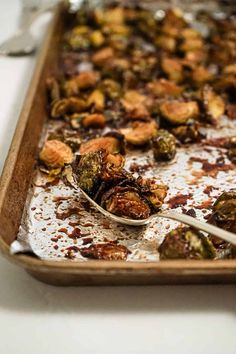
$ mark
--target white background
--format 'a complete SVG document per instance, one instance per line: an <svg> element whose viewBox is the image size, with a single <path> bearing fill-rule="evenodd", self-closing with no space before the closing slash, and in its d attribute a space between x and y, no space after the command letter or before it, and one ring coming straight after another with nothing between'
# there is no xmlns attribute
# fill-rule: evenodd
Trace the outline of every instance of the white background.
<svg viewBox="0 0 236 354"><path fill-rule="evenodd" d="M68 353L85 354L154 354L158 353L189 354L236 354L236 286L166 286L144 287L96 287L58 288L42 284L1 257L0 262L0 354L64 354ZM8 58L0 57L0 171L2 169L35 63L35 58ZM13 32L16 27L20 8L19 0L0 0L0 42ZM42 37L49 19L47 14L34 26L33 31L38 37Z"/></svg>

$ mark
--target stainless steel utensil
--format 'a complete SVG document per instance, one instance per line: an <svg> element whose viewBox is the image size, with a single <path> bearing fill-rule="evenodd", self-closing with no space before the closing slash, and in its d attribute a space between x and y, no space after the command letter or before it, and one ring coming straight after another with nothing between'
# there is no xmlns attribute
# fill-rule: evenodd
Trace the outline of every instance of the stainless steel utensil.
<svg viewBox="0 0 236 354"><path fill-rule="evenodd" d="M31 1L27 0L24 0L23 3L22 11L20 20L19 27L15 34L8 39L0 45L0 54L4 55L13 56L19 56L28 55L32 53L36 50L37 46L37 42L30 32L30 27L36 18L43 13L52 9L53 5L52 4L48 5L41 6L41 1L35 0Z"/></svg>
<svg viewBox="0 0 236 354"><path fill-rule="evenodd" d="M152 215L148 218L139 220L120 217L109 212L103 208L87 195L84 191L80 189L80 190L86 199L100 212L105 216L111 220L119 223L131 226L141 226L149 224L153 219L158 217L171 219L188 225L205 232L212 235L216 236L226 241L236 245L236 234L229 232L215 226L206 223L196 219L188 215L182 214L171 210L161 211L157 213Z"/></svg>

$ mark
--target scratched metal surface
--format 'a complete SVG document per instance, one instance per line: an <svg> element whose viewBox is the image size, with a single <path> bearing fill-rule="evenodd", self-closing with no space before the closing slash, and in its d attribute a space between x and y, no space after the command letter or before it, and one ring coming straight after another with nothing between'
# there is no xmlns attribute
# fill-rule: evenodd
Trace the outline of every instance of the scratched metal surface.
<svg viewBox="0 0 236 354"><path fill-rule="evenodd" d="M126 245L131 252L128 257L128 261L152 261L160 259L157 248L167 232L176 227L179 223L170 220L158 218L152 221L150 225L138 228L119 225L108 220L87 203L79 192L68 187L61 181L56 185L51 185L45 189L47 178L36 171L30 188L17 239L11 246L12 253L31 251L41 258L48 260L66 260L68 253L68 249L72 249L72 261L89 261L82 257L79 251L73 252L73 249L89 246L90 241L94 243L110 240L118 240L118 244ZM162 209L168 209L171 205L171 199L177 195L181 196L182 205L173 208L179 212L186 212L190 209L194 209L198 218L205 221L210 212L211 205L222 192L236 187L236 171L227 158L225 149L208 146L201 144L194 144L177 149L176 158L170 163L158 163L154 161L151 150L144 153L139 151L128 151L126 158L126 168L133 170L139 165L139 173L143 176L152 177L168 186L168 194ZM224 117L217 128L203 129L207 139L228 136L236 135L236 122ZM221 161L222 167L207 170L202 162L192 161L197 158L204 159L211 164ZM48 129L53 129L51 124L58 124L51 122L46 126L42 140L46 139ZM176 4L187 6L188 1ZM150 1L148 6L153 6L154 1ZM194 4L199 10L199 1ZM75 212L68 216L71 210ZM214 0L211 5L215 6Z"/></svg>

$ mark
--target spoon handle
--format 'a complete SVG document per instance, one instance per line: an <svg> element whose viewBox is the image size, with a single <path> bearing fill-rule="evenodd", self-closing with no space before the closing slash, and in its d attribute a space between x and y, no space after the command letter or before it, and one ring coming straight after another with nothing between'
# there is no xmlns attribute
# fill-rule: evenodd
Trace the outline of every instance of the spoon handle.
<svg viewBox="0 0 236 354"><path fill-rule="evenodd" d="M172 219L183 223L196 228L207 233L218 237L234 245L236 245L236 234L234 234L212 225L198 220L192 217L185 214L183 214L171 211L163 211L165 212L160 212L158 213L158 217L162 217Z"/></svg>

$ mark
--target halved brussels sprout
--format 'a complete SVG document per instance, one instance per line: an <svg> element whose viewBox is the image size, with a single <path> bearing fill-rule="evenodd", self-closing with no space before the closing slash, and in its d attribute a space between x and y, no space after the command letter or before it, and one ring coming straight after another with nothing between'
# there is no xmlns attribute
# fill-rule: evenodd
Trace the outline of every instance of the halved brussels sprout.
<svg viewBox="0 0 236 354"><path fill-rule="evenodd" d="M228 192L224 192L216 201L213 206L213 212L209 220L209 222L214 224L226 230L231 232L236 233L236 190L232 190Z"/></svg>
<svg viewBox="0 0 236 354"><path fill-rule="evenodd" d="M82 125L86 128L103 128L105 126L106 120L104 115L103 114L99 114L95 113L93 114L89 114L85 116L82 120Z"/></svg>
<svg viewBox="0 0 236 354"><path fill-rule="evenodd" d="M204 44L203 40L200 38L188 38L183 41L184 42L180 45L179 49L184 52L186 52L201 49L203 48Z"/></svg>
<svg viewBox="0 0 236 354"><path fill-rule="evenodd" d="M160 161L168 161L173 159L176 153L176 140L174 136L166 130L162 129L158 131L156 136L153 140L152 143L152 147L155 160Z"/></svg>
<svg viewBox="0 0 236 354"><path fill-rule="evenodd" d="M221 118L225 111L225 105L224 100L220 97L222 96L217 95L209 85L205 85L202 91L202 95L203 103L206 113L206 115L209 120L212 124L217 124L220 118Z"/></svg>
<svg viewBox="0 0 236 354"><path fill-rule="evenodd" d="M114 80L110 79L106 79L102 81L100 87L102 92L104 92L106 96L107 96L112 99L114 99L120 97L121 93L121 85L117 82Z"/></svg>
<svg viewBox="0 0 236 354"><path fill-rule="evenodd" d="M158 97L173 96L178 96L183 92L184 88L175 84L174 82L167 80L162 78L162 79L151 82L147 85L148 89L155 95Z"/></svg>
<svg viewBox="0 0 236 354"><path fill-rule="evenodd" d="M187 227L179 227L167 234L163 242L159 247L160 258L161 260L174 259L194 259L198 260L207 259L214 259L216 255L215 249L210 240L198 231L194 229Z"/></svg>
<svg viewBox="0 0 236 354"><path fill-rule="evenodd" d="M103 66L106 62L113 58L115 54L113 48L109 47L104 47L106 48L101 49L94 54L92 58L92 60L95 64L99 66Z"/></svg>
<svg viewBox="0 0 236 354"><path fill-rule="evenodd" d="M97 48L98 47L102 46L105 40L105 39L101 31L97 30L93 31L90 35L90 40L92 45Z"/></svg>
<svg viewBox="0 0 236 354"><path fill-rule="evenodd" d="M181 82L182 81L184 77L183 72L183 66L180 60L181 59L173 58L163 58L161 62L161 67L164 72L168 77L171 81L177 82Z"/></svg>
<svg viewBox="0 0 236 354"><path fill-rule="evenodd" d="M103 111L105 106L105 97L103 93L98 89L97 89L93 91L88 98L87 103L88 107L93 106L96 111Z"/></svg>
<svg viewBox="0 0 236 354"><path fill-rule="evenodd" d="M47 141L46 141L39 155L40 160L44 162L48 167L61 167L72 162L73 158L73 153L70 147L62 142L58 140L49 140Z"/></svg>
<svg viewBox="0 0 236 354"><path fill-rule="evenodd" d="M202 66L197 66L197 67L193 69L192 76L192 80L197 84L203 84L201 83L212 81L212 79L215 77L209 71L208 69Z"/></svg>
<svg viewBox="0 0 236 354"><path fill-rule="evenodd" d="M116 244L112 243L97 243L99 244L94 244L88 247L80 249L80 252L83 257L94 259L107 260L126 260L129 253L129 250L123 245Z"/></svg>
<svg viewBox="0 0 236 354"><path fill-rule="evenodd" d="M147 202L142 197L137 189L133 187L127 186L129 187L116 186L105 193L102 197L102 206L108 211L116 215L128 218L135 219L144 219L150 216L151 211Z"/></svg>
<svg viewBox="0 0 236 354"><path fill-rule="evenodd" d="M152 206L152 211L156 212L160 209L167 194L167 186L159 184L157 184L155 180L147 178L142 178L142 176L138 177L136 181L137 185L141 188L141 194L149 201L151 208Z"/></svg>
<svg viewBox="0 0 236 354"><path fill-rule="evenodd" d="M50 99L51 102L60 100L61 96L60 91L60 87L58 82L55 78L51 77L49 77L48 79L47 77L46 83L48 91L49 91Z"/></svg>
<svg viewBox="0 0 236 354"><path fill-rule="evenodd" d="M68 97L70 98L65 98L54 102L52 106L51 113L51 117L54 118L58 118L63 117L63 116L68 114L79 113L83 111L86 107L86 102L82 99L75 97Z"/></svg>
<svg viewBox="0 0 236 354"><path fill-rule="evenodd" d="M120 129L120 132L125 136L125 140L129 143L136 146L141 146L146 144L151 141L151 139L155 137L157 134L157 130L158 128L156 122L152 120L152 121L148 122L144 122L138 121L132 122L131 126L127 128Z"/></svg>
<svg viewBox="0 0 236 354"><path fill-rule="evenodd" d="M81 157L78 165L77 166L73 166L74 168L74 172L77 184L83 190L88 194L91 195L96 191L99 185L102 169L102 163L103 153L102 151L98 151L96 152L90 152L86 154Z"/></svg>
<svg viewBox="0 0 236 354"><path fill-rule="evenodd" d="M147 120L150 116L149 112L145 104L147 99L146 96L142 95L138 92L134 90L128 90L121 101L123 106L128 114L130 118L135 119Z"/></svg>
<svg viewBox="0 0 236 354"><path fill-rule="evenodd" d="M182 143L185 144L199 142L203 136L200 132L199 129L199 125L197 124L189 124L187 125L179 126L172 129L171 131L174 136Z"/></svg>
<svg viewBox="0 0 236 354"><path fill-rule="evenodd" d="M175 100L171 101L167 101L163 102L160 106L160 111L163 117L167 119L170 123L177 125L183 124L187 122L188 120L197 118L200 114L199 109L197 102L193 101L186 102L182 102Z"/></svg>
<svg viewBox="0 0 236 354"><path fill-rule="evenodd" d="M80 73L75 77L75 79L76 81L79 89L86 89L92 87L94 87L98 81L99 81L100 77L99 73L95 71L85 71Z"/></svg>
<svg viewBox="0 0 236 354"><path fill-rule="evenodd" d="M82 143L80 149L80 153L81 155L85 154L89 152L93 152L98 151L102 149L106 150L109 153L113 154L121 152L122 154L124 151L124 144L122 135L118 134L114 134L114 136L110 135L104 136L89 140L86 142Z"/></svg>

